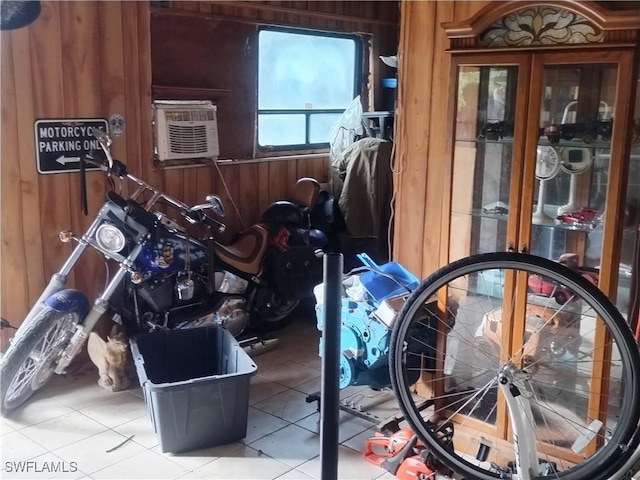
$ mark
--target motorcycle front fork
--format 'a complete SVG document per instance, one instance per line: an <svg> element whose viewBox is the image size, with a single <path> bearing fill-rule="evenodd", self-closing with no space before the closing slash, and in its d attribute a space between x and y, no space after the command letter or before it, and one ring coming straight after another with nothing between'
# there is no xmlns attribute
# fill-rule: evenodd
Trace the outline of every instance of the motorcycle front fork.
<svg viewBox="0 0 640 480"><path fill-rule="evenodd" d="M76 330L68 345L65 349L55 369L55 373L60 374L65 373L66 369L73 359L80 351L90 333L107 309L109 304L109 300L120 284L125 275L130 272L133 262L142 249L142 245L138 244L133 249L125 261L119 266L118 270L108 284L105 289L95 300L93 306L83 321L76 326Z"/></svg>
<svg viewBox="0 0 640 480"><path fill-rule="evenodd" d="M92 308L84 319L76 326L76 330L55 368L55 373L62 374L82 347L89 334L108 307L108 302L127 272L131 271L132 264L142 249L142 244L137 244L132 250L128 256L120 265L118 270L104 290L96 299ZM63 289L67 281L69 274L86 248L90 245L90 241L101 222L101 218L97 217L92 223L82 237L77 239L78 243L59 271L53 275L48 284L24 320L22 325L26 325L42 311L46 299ZM16 335L21 333L19 329Z"/></svg>

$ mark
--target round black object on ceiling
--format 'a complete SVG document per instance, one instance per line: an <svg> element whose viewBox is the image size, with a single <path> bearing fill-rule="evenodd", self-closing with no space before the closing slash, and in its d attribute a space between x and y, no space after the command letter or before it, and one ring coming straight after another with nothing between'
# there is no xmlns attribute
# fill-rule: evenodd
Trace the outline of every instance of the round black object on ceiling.
<svg viewBox="0 0 640 480"><path fill-rule="evenodd" d="M0 30L9 30L21 28L33 22L38 16L41 10L40 0L26 1L5 0L0 2Z"/></svg>

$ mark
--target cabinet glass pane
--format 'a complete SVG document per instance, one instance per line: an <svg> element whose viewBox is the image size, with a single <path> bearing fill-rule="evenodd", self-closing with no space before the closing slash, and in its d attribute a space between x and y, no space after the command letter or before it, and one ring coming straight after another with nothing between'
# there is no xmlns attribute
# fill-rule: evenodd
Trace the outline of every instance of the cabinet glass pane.
<svg viewBox="0 0 640 480"><path fill-rule="evenodd" d="M532 253L580 268L597 283L601 261L605 203L611 163L611 137L614 119L613 107L616 94L617 66L610 64L578 65L548 65L544 67L536 159L535 179L530 247ZM602 360L584 355L585 347L603 341L603 329L592 312L584 311L581 302L566 301L562 306L568 320L558 317L555 326L546 325L538 331L547 340L540 343L535 358L563 389L564 396L555 398L555 384L550 382L547 394L549 401L566 405L568 417L572 415L578 425L588 425L598 421L607 424L615 421L620 404L621 385L619 351L609 344L602 344ZM549 300L545 292L528 282L530 290L526 305ZM553 348L563 338L570 338L567 348ZM604 395L584 394L589 391L608 391ZM554 298L561 304L563 299Z"/></svg>
<svg viewBox="0 0 640 480"><path fill-rule="evenodd" d="M621 261L618 280L617 305L619 309L627 318L630 324L636 332L636 338L640 338L640 330L637 326L640 322L640 89L638 87L635 101L632 140L628 169L624 220L621 227L622 231ZM640 87L640 78L638 78L638 86Z"/></svg>
<svg viewBox="0 0 640 480"><path fill-rule="evenodd" d="M452 192L450 260L454 260L471 254L506 250L507 231L513 146L513 133L517 72L516 66L477 67L463 66L458 70L458 86L453 178Z"/></svg>
<svg viewBox="0 0 640 480"><path fill-rule="evenodd" d="M617 70L616 65L549 65L544 68L539 124L539 133L535 177L534 200L530 246L532 253L555 260L566 254L572 255L571 262L584 267L598 267L600 263L604 205L606 194L612 131Z"/></svg>

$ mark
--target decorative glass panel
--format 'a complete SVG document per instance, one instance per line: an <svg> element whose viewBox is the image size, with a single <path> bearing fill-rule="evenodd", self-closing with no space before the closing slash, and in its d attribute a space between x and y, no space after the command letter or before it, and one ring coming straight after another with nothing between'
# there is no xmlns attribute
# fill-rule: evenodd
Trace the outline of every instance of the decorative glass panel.
<svg viewBox="0 0 640 480"><path fill-rule="evenodd" d="M480 46L489 47L516 46L529 46L598 43L603 41L602 32L577 13L561 8L549 6L539 6L523 9L508 15L495 22L478 37Z"/></svg>

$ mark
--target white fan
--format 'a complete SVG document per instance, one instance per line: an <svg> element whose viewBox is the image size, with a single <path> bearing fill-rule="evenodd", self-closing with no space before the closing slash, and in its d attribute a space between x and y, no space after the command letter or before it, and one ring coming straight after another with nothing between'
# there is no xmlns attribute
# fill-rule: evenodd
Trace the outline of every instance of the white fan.
<svg viewBox="0 0 640 480"><path fill-rule="evenodd" d="M556 176L560 170L561 166L558 151L554 148L550 146L538 146L537 150L536 169L535 174L540 183L538 191L538 199L536 209L532 216L532 223L537 224L544 224L553 223L555 220L544 212L544 208L546 196L546 184L548 180Z"/></svg>
<svg viewBox="0 0 640 480"><path fill-rule="evenodd" d="M565 213L578 211L580 207L577 203L577 177L588 170L592 166L593 157L589 148L571 147L562 148L560 153L561 159L561 169L570 175L570 184L569 199L568 203L558 208L558 215Z"/></svg>

